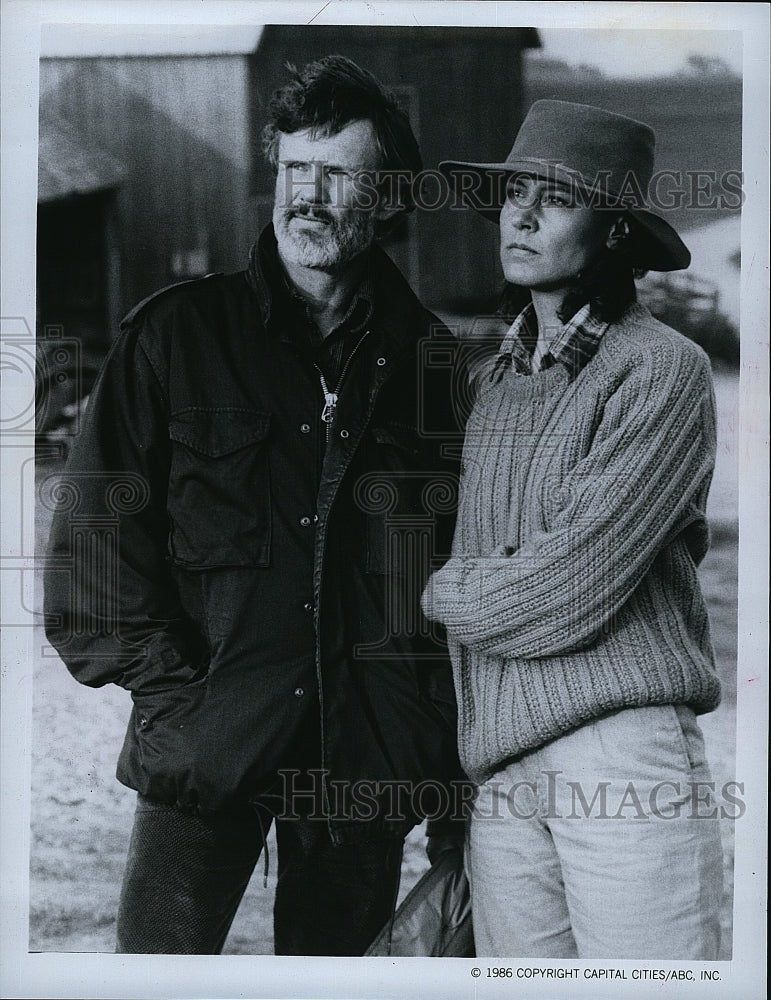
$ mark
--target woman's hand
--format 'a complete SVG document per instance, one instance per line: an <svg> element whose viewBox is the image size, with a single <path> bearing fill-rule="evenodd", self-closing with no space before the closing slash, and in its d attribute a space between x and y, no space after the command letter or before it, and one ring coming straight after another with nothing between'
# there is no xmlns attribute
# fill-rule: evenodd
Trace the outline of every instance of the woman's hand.
<svg viewBox="0 0 771 1000"><path fill-rule="evenodd" d="M458 588L464 584L469 573L485 569L492 573L499 571L505 567L507 559L513 555L516 550L512 545L499 545L488 556L471 559L459 557L452 558L439 570L430 577L421 599L422 609L427 618L445 623L448 615L452 618L452 610L458 598Z"/></svg>

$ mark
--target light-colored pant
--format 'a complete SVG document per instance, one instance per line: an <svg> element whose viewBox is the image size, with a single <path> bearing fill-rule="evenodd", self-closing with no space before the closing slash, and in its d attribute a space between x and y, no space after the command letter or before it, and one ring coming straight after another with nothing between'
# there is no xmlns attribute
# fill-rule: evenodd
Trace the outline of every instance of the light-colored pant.
<svg viewBox="0 0 771 1000"><path fill-rule="evenodd" d="M718 956L723 873L719 826L720 808L705 759L703 738L692 711L684 706L654 706L623 710L588 723L508 765L478 788L467 842L466 863L471 884L476 955L540 958L713 960Z"/></svg>

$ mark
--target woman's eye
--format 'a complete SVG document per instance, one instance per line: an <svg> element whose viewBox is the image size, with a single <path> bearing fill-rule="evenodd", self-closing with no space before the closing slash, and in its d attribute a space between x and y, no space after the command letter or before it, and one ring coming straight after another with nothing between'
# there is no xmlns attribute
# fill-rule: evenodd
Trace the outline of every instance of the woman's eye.
<svg viewBox="0 0 771 1000"><path fill-rule="evenodd" d="M525 206L558 207L563 208L571 207L572 201L569 192L563 191L540 191L536 188L523 185L509 187L508 194L510 201L518 206Z"/></svg>
<svg viewBox="0 0 771 1000"><path fill-rule="evenodd" d="M570 207L571 202L568 195L559 193L546 193L541 200L541 204L545 206Z"/></svg>

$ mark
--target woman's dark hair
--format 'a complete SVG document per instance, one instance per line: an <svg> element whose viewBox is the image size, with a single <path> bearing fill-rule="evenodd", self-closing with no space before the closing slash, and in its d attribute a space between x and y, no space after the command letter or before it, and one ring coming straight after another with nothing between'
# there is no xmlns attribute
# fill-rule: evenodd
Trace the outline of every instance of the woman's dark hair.
<svg viewBox="0 0 771 1000"><path fill-rule="evenodd" d="M407 115L399 108L394 97L383 89L373 75L344 56L330 55L307 65L300 71L291 64L286 64L292 80L273 94L268 108L270 119L262 134L263 151L275 170L278 165L278 148L280 133L289 134L306 129L322 137L335 135L353 121L369 120L372 124L381 160L380 169L384 171L405 171L411 176L423 170L421 154ZM414 207L408 182L398 185L399 204L408 211Z"/></svg>
<svg viewBox="0 0 771 1000"><path fill-rule="evenodd" d="M641 236L632 218L625 214L624 218L628 227L628 234L612 248L604 247L588 267L577 275L573 284L569 286L558 312L559 319L565 324L585 303L590 303L593 315L602 322L612 322L618 319L630 304L636 301L635 279L643 276L647 272L633 263L638 256L638 242ZM507 283L503 290L498 310L500 315L513 320L531 300L530 290L525 287Z"/></svg>

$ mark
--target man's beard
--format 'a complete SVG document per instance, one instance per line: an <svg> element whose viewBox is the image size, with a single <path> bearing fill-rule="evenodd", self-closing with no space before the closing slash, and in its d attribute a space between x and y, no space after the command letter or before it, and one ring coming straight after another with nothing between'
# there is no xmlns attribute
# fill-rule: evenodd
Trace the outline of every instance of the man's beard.
<svg viewBox="0 0 771 1000"><path fill-rule="evenodd" d="M375 221L371 213L361 210L341 218L321 207L305 208L298 206L289 209L275 205L273 213L273 224L281 255L287 262L304 267L331 270L346 266L357 255L369 249L374 239ZM318 220L325 224L316 229L290 229L290 221L296 217Z"/></svg>

